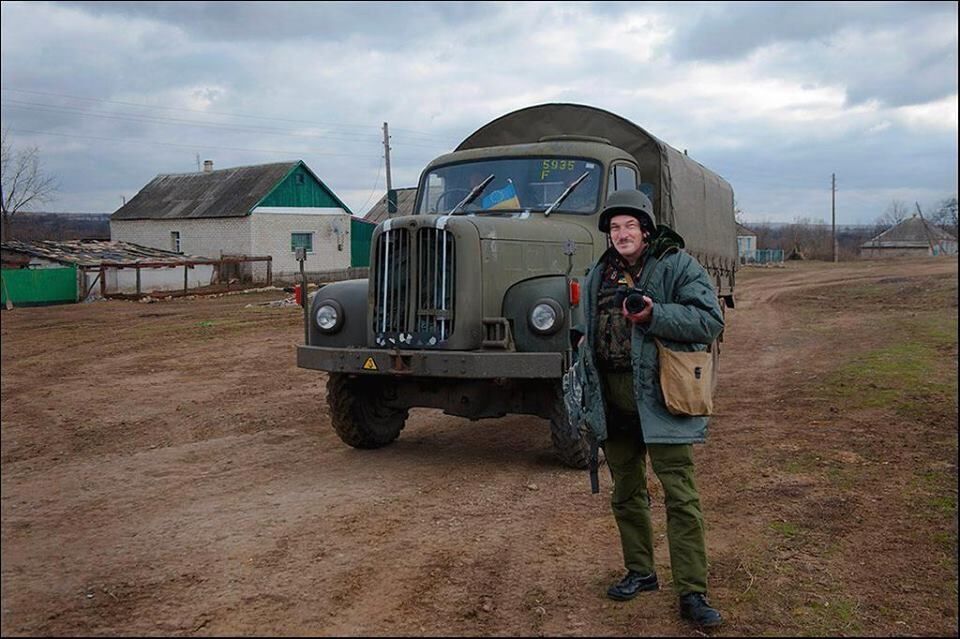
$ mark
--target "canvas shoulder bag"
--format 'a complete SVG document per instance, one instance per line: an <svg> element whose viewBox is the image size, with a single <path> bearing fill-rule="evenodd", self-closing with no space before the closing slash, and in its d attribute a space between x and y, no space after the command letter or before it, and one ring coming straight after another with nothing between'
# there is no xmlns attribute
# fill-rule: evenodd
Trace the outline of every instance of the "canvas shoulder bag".
<svg viewBox="0 0 960 639"><path fill-rule="evenodd" d="M675 351L668 348L658 339L654 337L659 356L659 377L666 407L671 414L686 416L704 416L713 414L712 394L714 369L711 347L704 351Z"/></svg>

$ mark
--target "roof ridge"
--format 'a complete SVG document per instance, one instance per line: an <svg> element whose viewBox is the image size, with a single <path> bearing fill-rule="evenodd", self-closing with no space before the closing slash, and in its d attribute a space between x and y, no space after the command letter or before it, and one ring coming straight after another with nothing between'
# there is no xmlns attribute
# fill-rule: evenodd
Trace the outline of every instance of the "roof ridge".
<svg viewBox="0 0 960 639"><path fill-rule="evenodd" d="M253 168L260 168L276 166L291 166L297 164L301 160L279 162L256 164L246 165L216 169L209 171L195 171L180 173L161 173L156 175L156 177L172 177L195 176L209 175L215 173Z"/></svg>

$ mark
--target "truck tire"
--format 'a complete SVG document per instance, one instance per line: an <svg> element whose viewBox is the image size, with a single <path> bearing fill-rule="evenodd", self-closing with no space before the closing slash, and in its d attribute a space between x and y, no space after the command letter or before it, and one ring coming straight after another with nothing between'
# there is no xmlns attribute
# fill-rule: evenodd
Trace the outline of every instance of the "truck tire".
<svg viewBox="0 0 960 639"><path fill-rule="evenodd" d="M355 448L366 449L380 448L393 442L399 435L409 414L407 409L398 409L387 406L383 402L380 384L371 379L364 380L363 391L359 390L360 386L342 374L330 374L327 386L327 400L330 410L332 425L337 434L343 442Z"/></svg>
<svg viewBox="0 0 960 639"><path fill-rule="evenodd" d="M550 403L548 407L551 437L555 454L564 465L577 469L586 469L589 464L590 446L586 438L577 430L570 426L560 384L557 383Z"/></svg>

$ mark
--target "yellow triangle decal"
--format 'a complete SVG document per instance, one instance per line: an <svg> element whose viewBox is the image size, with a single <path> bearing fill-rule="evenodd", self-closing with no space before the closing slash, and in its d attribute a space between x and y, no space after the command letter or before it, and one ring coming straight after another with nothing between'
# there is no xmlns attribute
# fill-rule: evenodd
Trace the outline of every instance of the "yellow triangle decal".
<svg viewBox="0 0 960 639"><path fill-rule="evenodd" d="M366 370L379 370L375 362L372 357L368 357L364 363L362 368Z"/></svg>

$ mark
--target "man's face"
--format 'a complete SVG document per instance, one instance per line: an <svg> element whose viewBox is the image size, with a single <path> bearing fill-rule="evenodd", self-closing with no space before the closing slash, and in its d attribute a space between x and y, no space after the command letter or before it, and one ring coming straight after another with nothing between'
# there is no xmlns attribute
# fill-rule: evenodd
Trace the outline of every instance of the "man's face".
<svg viewBox="0 0 960 639"><path fill-rule="evenodd" d="M630 263L634 263L646 247L646 238L641 229L639 220L630 215L614 215L610 221L610 234L611 242L620 255Z"/></svg>

